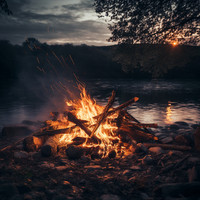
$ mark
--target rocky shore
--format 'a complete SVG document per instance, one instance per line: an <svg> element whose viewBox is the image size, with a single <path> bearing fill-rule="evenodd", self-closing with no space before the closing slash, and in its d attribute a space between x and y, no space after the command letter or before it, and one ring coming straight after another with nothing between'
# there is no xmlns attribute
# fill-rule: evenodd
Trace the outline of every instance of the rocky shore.
<svg viewBox="0 0 200 200"><path fill-rule="evenodd" d="M122 200L139 199L143 200L160 199L200 199L200 159L198 139L195 134L199 131L198 124L190 125L184 122L177 122L169 126L161 127L155 131L155 135L158 137L161 144L185 145L191 147L191 150L187 151L164 149L160 147L151 147L147 148L144 144L138 143L131 155L118 158L114 156L100 159L81 154L77 157L71 157L69 152L67 154L60 151L57 155L48 157L42 156L41 152L28 152L24 151L22 141L12 147L0 152L0 200L56 200L79 199L114 200ZM3 129L0 143L2 148L5 141L9 142L9 138L14 138L11 133L15 132ZM30 133L24 131L23 136ZM19 133L16 138L19 139Z"/></svg>

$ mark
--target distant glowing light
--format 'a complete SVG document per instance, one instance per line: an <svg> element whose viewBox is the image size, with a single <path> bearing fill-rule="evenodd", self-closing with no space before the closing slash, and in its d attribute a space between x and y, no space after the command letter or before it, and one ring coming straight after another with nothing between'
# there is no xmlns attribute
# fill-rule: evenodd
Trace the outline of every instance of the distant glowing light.
<svg viewBox="0 0 200 200"><path fill-rule="evenodd" d="M178 45L178 42L174 41L172 44L174 47Z"/></svg>

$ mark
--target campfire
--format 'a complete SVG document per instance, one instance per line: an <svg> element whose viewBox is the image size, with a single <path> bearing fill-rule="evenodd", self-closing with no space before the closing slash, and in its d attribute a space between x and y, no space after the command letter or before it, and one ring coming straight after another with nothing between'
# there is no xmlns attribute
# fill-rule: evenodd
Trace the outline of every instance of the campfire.
<svg viewBox="0 0 200 200"><path fill-rule="evenodd" d="M84 154L99 158L104 157L110 157L125 156L133 153L136 143L141 142L154 141L158 139L147 128L156 128L157 124L142 124L125 110L126 108L139 100L139 98L135 97L124 103L116 107L112 107L115 100L115 91L113 91L106 106L98 105L96 101L87 94L86 90L83 86L79 85L80 93L80 98L68 101L66 101L66 109L63 113L53 112L51 114L51 120L47 120L44 127L38 132L29 137L24 140L24 146L27 151L34 151L41 148L41 153L45 156L49 156L63 150L64 149L69 157L75 158L80 156L68 154L72 151L73 153L78 151L80 155Z"/></svg>

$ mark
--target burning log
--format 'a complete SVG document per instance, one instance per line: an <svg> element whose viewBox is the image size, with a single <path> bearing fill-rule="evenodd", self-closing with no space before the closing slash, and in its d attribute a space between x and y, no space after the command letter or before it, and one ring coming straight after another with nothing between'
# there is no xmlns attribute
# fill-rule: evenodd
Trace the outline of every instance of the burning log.
<svg viewBox="0 0 200 200"><path fill-rule="evenodd" d="M158 138L151 134L143 132L144 131L136 130L135 129L125 126L121 126L119 130L120 130L119 133L120 134L126 134L134 140L138 142L153 141L159 140L158 139Z"/></svg>
<svg viewBox="0 0 200 200"><path fill-rule="evenodd" d="M116 92L112 91L112 95L109 99L108 103L104 109L102 114L99 116L96 124L92 131L91 136L92 137L98 128L101 124L106 118L108 115L108 111L112 106L114 102L115 98L115 93Z"/></svg>
<svg viewBox="0 0 200 200"><path fill-rule="evenodd" d="M158 128L158 125L156 124L148 124L138 123L124 122L124 125L126 125L130 127L143 128L148 128L146 127L151 128Z"/></svg>
<svg viewBox="0 0 200 200"><path fill-rule="evenodd" d="M92 133L91 132L84 124L81 120L77 119L77 117L70 112L67 112L68 120L72 122L78 126L83 130L84 130L87 135L90 136L91 136Z"/></svg>
<svg viewBox="0 0 200 200"><path fill-rule="evenodd" d="M138 120L126 111L125 110L125 114L126 118L139 124L141 124ZM147 133L152 133L145 127L143 127L144 129Z"/></svg>
<svg viewBox="0 0 200 200"><path fill-rule="evenodd" d="M52 155L55 155L57 153L58 139L55 135L54 137L49 137L47 141L45 143L41 148L41 153L44 157L48 157Z"/></svg>
<svg viewBox="0 0 200 200"><path fill-rule="evenodd" d="M99 142L99 140L95 140L94 138L87 138L81 137L77 137L72 140L74 142L71 144L76 145L80 145L86 142L88 144L98 144Z"/></svg>
<svg viewBox="0 0 200 200"><path fill-rule="evenodd" d="M32 136L30 136L26 138L23 141L23 147L25 151L30 152L38 151L38 150L44 143L46 139L46 136L40 137Z"/></svg>
<svg viewBox="0 0 200 200"><path fill-rule="evenodd" d="M115 108L112 109L114 110L109 111L107 116L111 115L117 112L118 111L120 111L134 103L138 101L140 99L137 97L135 97L126 102ZM101 115L103 114L101 114L96 116L93 118L97 118Z"/></svg>
<svg viewBox="0 0 200 200"><path fill-rule="evenodd" d="M125 108L138 101L140 99L137 97L135 97L126 102L117 107L112 110L108 112L108 115L111 115L118 111L119 111Z"/></svg>
<svg viewBox="0 0 200 200"><path fill-rule="evenodd" d="M165 144L151 143L144 143L143 145L147 147L147 148L154 147L161 147L162 149L171 150L188 151L192 150L193 149L189 146L177 145L169 144Z"/></svg>
<svg viewBox="0 0 200 200"><path fill-rule="evenodd" d="M123 122L123 119L125 115L125 112L124 111L120 111L118 117L117 118L117 122L116 123L118 128L120 128Z"/></svg>
<svg viewBox="0 0 200 200"><path fill-rule="evenodd" d="M71 133L77 126L76 125L68 128L63 129L51 130L45 130L45 131L34 134L34 136L37 136L38 137L46 135L47 136L51 136L60 134L64 134Z"/></svg>

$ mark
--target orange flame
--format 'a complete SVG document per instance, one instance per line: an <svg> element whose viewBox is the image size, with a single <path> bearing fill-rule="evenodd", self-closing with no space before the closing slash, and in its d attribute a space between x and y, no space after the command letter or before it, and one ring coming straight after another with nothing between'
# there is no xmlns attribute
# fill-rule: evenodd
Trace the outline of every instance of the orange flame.
<svg viewBox="0 0 200 200"><path fill-rule="evenodd" d="M116 124L111 122L113 118L114 120L117 116L117 114L113 114L113 115L108 116L104 122L102 123L94 134L101 141L97 144L95 143L91 143L87 142L87 141L89 137L85 132L85 131L78 127L74 128L71 133L67 134L61 134L59 141L59 143L65 146L72 144L74 138L79 137L86 138L86 140L82 145L82 147L99 147L99 149L98 153L104 157L106 157L110 151L114 150L118 151L118 149L122 149L118 147L120 146L120 142L112 142L115 141L120 141L120 139L117 135L116 132L118 128ZM88 129L92 131L92 129L96 123L98 118L94 117L99 115L103 112L104 108L104 107L97 104L95 100L90 97L87 93L85 88L79 85L79 89L81 90L80 97L79 99L75 100L66 101L66 107L71 107L72 109L72 113L80 120L84 120L85 124L88 128ZM64 116L60 116L59 120L55 121L48 121L51 125L52 126L57 129L69 128L74 126L75 124L71 122L63 115Z"/></svg>

